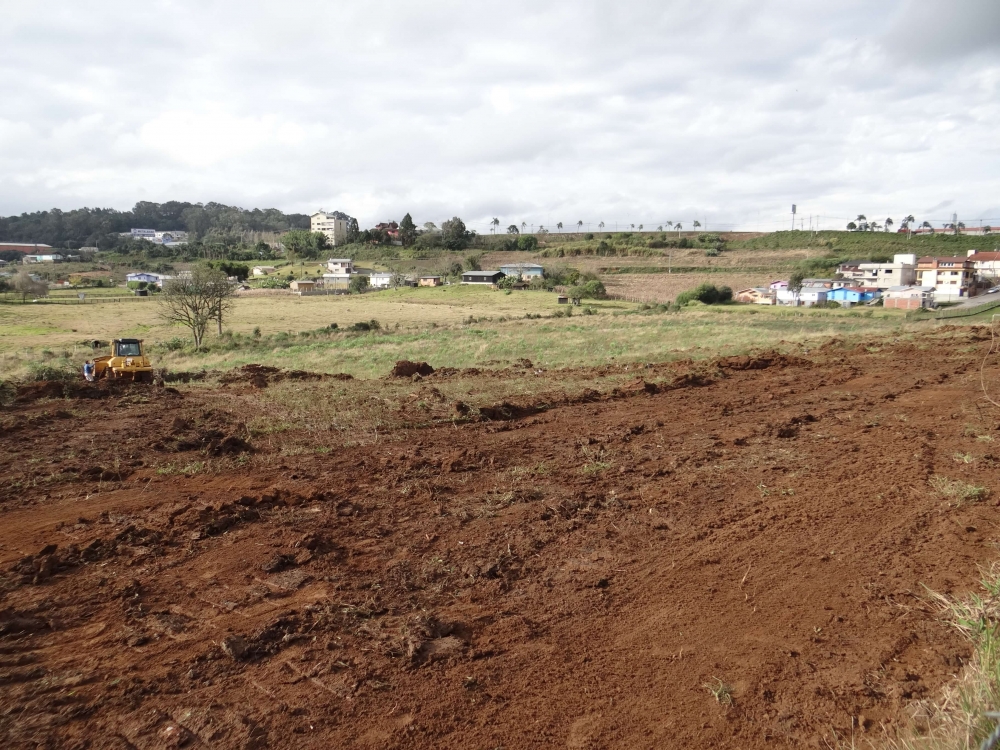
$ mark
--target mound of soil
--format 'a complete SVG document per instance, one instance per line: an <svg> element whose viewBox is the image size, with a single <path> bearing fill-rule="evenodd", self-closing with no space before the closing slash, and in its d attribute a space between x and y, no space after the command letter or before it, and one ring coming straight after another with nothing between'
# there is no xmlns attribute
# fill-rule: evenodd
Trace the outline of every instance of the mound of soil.
<svg viewBox="0 0 1000 750"><path fill-rule="evenodd" d="M390 374L391 377L411 377L414 375L419 375L423 377L430 375L434 373L434 368L425 362L416 362L405 360L401 360L396 362Z"/></svg>
<svg viewBox="0 0 1000 750"><path fill-rule="evenodd" d="M246 383L258 388L265 388L270 384L285 380L308 381L320 381L328 379L351 380L352 375L341 373L331 375L298 370L283 370L276 367L257 364L248 364L222 374L219 378L219 382L223 384Z"/></svg>
<svg viewBox="0 0 1000 750"><path fill-rule="evenodd" d="M732 356L714 360L713 364L720 369L743 370L750 370L765 369L771 367L808 367L813 364L810 360L792 355L788 355L775 352L768 352L757 355L751 356Z"/></svg>
<svg viewBox="0 0 1000 750"><path fill-rule="evenodd" d="M15 401L16 404L23 404L32 402L40 399L53 398L62 398L65 392L64 383L57 381L39 381L18 386Z"/></svg>

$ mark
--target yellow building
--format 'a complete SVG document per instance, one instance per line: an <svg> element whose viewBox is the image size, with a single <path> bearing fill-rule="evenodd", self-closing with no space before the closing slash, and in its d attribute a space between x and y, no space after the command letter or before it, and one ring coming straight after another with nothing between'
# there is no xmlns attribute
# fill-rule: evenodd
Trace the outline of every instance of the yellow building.
<svg viewBox="0 0 1000 750"><path fill-rule="evenodd" d="M332 214L322 210L310 216L311 222L311 231L323 233L329 241L334 246L346 243L348 226L345 219L338 218Z"/></svg>

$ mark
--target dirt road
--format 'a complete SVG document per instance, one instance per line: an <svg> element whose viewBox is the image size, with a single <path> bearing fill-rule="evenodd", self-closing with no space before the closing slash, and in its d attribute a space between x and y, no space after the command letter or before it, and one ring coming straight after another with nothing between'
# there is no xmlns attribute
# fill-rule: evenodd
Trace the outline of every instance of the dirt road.
<svg viewBox="0 0 1000 750"><path fill-rule="evenodd" d="M924 588L958 593L975 587L977 565L995 557L997 496L963 504L934 492L929 481L937 475L1000 491L996 454L1000 412L982 398L977 370L989 332L942 329L911 341L830 344L798 356L762 355L703 364L641 366L627 388L584 393L561 404L506 403L484 413L382 437L378 443L291 456L257 445L217 411L240 387L128 390L86 399L38 399L34 392L0 414L0 745L12 748L294 748L366 747L569 748L815 747L897 728L961 669L969 649L923 599ZM232 470L207 475L162 473L153 459L171 451L231 456ZM995 361L986 374L1000 380Z"/></svg>

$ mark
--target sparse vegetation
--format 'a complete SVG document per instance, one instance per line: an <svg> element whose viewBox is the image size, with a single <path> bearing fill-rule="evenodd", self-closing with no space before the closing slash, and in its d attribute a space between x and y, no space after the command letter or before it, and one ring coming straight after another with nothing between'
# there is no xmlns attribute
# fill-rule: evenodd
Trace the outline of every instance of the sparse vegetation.
<svg viewBox="0 0 1000 750"><path fill-rule="evenodd" d="M706 683L701 687L707 690L720 705L731 706L734 704L733 691L732 687L718 678L712 678L712 682Z"/></svg>
<svg viewBox="0 0 1000 750"><path fill-rule="evenodd" d="M981 592L972 592L962 599L934 592L928 594L931 603L936 606L941 617L959 631L972 645L972 657L966 664L957 682L947 687L937 701L924 707L927 714L926 725L889 742L890 747L900 750L934 750L946 748L969 750L980 747L998 723L993 713L1000 704L1000 565L994 563L990 568L981 571Z"/></svg>
<svg viewBox="0 0 1000 750"><path fill-rule="evenodd" d="M958 480L950 479L940 475L934 475L929 481L933 490L941 496L957 505L984 500L990 492L986 487L974 485Z"/></svg>

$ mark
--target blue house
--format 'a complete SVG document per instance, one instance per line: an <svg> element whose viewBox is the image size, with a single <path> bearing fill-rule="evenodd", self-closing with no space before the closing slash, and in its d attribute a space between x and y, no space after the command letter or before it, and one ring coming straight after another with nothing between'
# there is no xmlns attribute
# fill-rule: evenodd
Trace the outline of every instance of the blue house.
<svg viewBox="0 0 1000 750"><path fill-rule="evenodd" d="M837 302L846 307L856 304L863 304L875 299L879 293L877 289L869 288L847 287L828 290L827 295L827 300Z"/></svg>
<svg viewBox="0 0 1000 750"><path fill-rule="evenodd" d="M500 270L507 276L517 277L525 280L529 280L533 278L542 278L544 270L542 265L530 263L511 263L500 266Z"/></svg>

